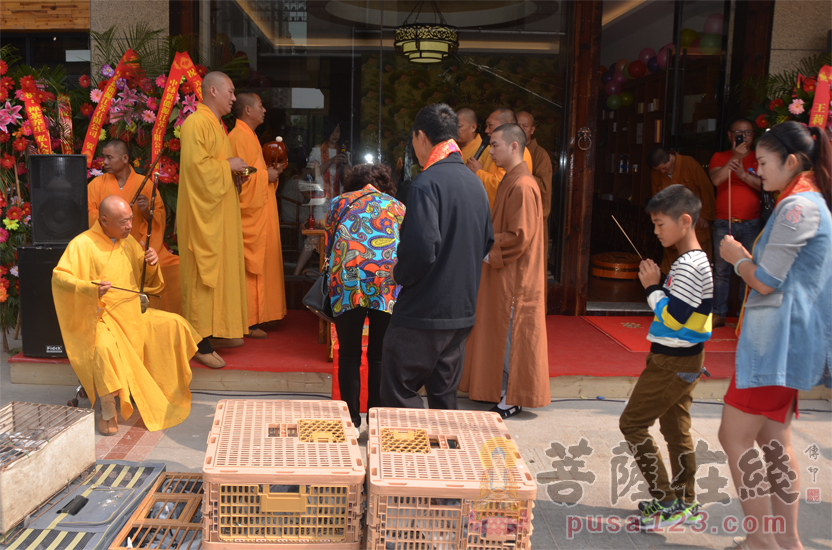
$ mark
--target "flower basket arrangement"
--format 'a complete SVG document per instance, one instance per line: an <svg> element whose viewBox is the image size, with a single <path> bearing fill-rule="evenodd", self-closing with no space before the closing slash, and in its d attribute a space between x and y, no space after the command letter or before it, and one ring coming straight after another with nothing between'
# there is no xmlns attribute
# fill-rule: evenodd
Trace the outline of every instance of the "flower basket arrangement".
<svg viewBox="0 0 832 550"><path fill-rule="evenodd" d="M102 147L109 139L118 138L128 143L133 169L143 175L150 167L151 136L171 63L177 53L191 49L191 39L187 37L168 37L139 24L117 37L113 28L103 33L93 33L93 66L102 68L93 74L81 76L77 82L69 82L63 67L34 69L23 64L11 46L0 47L0 330L3 334L3 349L8 353L7 332L18 325L20 307L16 248L32 241L29 179L29 155L41 153L80 153L95 109L114 74L114 68L128 48L136 52L138 60L116 83L117 92L104 116L104 123L87 176L91 179L103 173ZM184 77L163 137L164 154L159 164L159 192L168 213L165 243L174 254L178 252L175 230L175 219L180 148L179 133L181 125L196 108L198 102L196 92ZM235 57L219 68L239 83L248 71L247 60ZM38 139L36 128L40 123L30 119L31 108L40 113L49 139ZM201 77L209 69L196 63L195 68ZM27 107L24 97L29 97L31 105Z"/></svg>
<svg viewBox="0 0 832 550"><path fill-rule="evenodd" d="M752 93L753 105L747 116L755 125L759 134L777 124L787 121L795 121L808 125L810 121L810 111L813 105L818 84L818 74L823 66L832 63L832 54L821 54L821 55L805 58L796 69L746 82L746 89ZM832 132L832 117L828 117L826 129Z"/></svg>

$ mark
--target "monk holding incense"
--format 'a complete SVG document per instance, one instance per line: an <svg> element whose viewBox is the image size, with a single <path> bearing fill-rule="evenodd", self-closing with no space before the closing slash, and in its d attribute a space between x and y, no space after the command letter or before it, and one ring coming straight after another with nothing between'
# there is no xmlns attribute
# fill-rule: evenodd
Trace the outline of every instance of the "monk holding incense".
<svg viewBox="0 0 832 550"><path fill-rule="evenodd" d="M141 186L144 176L136 173L130 165L128 145L120 139L112 139L102 148L103 167L106 173L91 180L88 186L88 200L89 226L93 227L99 216L99 205L104 198L111 195L117 195L126 201L131 202ZM178 268L179 258L167 250L163 243L166 223L166 210L163 202L157 192L153 213L153 225L151 235L151 247L156 251L167 282L160 299L151 301L152 307L173 313L181 313L181 299L179 291ZM133 227L131 234L140 244L145 244L150 216L150 202L153 181L147 180L133 207Z"/></svg>
<svg viewBox="0 0 832 550"><path fill-rule="evenodd" d="M203 101L181 127L180 180L178 190L177 227L180 249L180 270L183 315L203 338L199 350L202 357L215 357L221 364L208 367L225 366L224 361L214 352L214 348L240 346L248 329L248 321L243 240L239 197L232 172L243 172L247 167L246 162L234 155L221 118L231 111L235 98L233 82L222 72L211 72L206 75L202 84Z"/></svg>
<svg viewBox="0 0 832 550"><path fill-rule="evenodd" d="M541 197L537 183L523 160L526 139L523 131L517 124L506 124L495 129L491 135L490 155L495 164L507 172L497 191L492 212L494 243L484 260L477 300L476 322L466 344L464 367L459 389L468 392L471 400L499 402L492 410L505 418L518 414L525 407L542 407L550 404L550 393L544 295L545 277L543 267L543 221Z"/></svg>
<svg viewBox="0 0 832 550"><path fill-rule="evenodd" d="M266 111L259 96L253 93L237 94L233 109L237 121L236 125L229 135L233 153L258 170L240 192L241 219L244 247L248 313L249 336L253 338L266 338L266 333L258 326L285 317L286 309L282 254L276 193L279 176L282 170L266 166L259 140L254 132L255 128L264 122Z"/></svg>
<svg viewBox="0 0 832 550"><path fill-rule="evenodd" d="M492 159L489 146L483 152L479 160L470 157L465 164L477 175L484 184L489 200L489 205L493 208L498 186L507 172L495 164ZM485 133L490 137L496 128L504 124L516 124L517 120L513 111L506 107L501 107L491 113L486 122ZM522 159L528 167L529 172L533 172L533 164L531 156L528 150L524 149Z"/></svg>
<svg viewBox="0 0 832 550"><path fill-rule="evenodd" d="M72 239L52 275L52 291L57 314L70 363L94 405L97 394L101 399L101 418L97 426L102 435L114 435L118 429L115 397L119 397L121 417L130 418L135 403L148 430L155 431L179 424L188 417L191 405L189 360L197 350L198 335L187 321L177 315L150 308L143 314L139 294L144 262L147 263L143 289L148 293L159 293L164 285L157 254L151 246L145 250L131 235L133 213L128 202L117 196L108 196L98 204L99 216L92 228Z"/></svg>

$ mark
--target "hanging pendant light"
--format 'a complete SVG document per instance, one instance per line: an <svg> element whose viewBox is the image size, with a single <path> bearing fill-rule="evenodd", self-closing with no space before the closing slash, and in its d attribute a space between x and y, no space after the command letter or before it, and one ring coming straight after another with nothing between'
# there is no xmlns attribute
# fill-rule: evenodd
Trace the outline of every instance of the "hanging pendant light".
<svg viewBox="0 0 832 550"><path fill-rule="evenodd" d="M418 20L425 0L421 0L407 17L401 26L396 28L394 44L398 52L406 56L412 63L437 63L458 50L459 45L457 29L448 25L434 1L429 1L435 16L435 23L419 23ZM409 23L409 18L415 13L414 23Z"/></svg>

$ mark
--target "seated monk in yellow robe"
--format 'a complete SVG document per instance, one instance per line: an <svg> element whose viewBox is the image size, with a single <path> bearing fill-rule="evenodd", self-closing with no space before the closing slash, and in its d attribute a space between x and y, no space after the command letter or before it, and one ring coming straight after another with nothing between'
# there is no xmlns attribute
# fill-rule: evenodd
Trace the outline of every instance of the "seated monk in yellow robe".
<svg viewBox="0 0 832 550"><path fill-rule="evenodd" d="M479 149L482 144L482 138L477 132L478 120L475 112L469 108L462 108L457 111L458 121L458 135L456 141L461 151L463 162L467 162L468 159L473 157Z"/></svg>
<svg viewBox="0 0 832 550"><path fill-rule="evenodd" d="M505 176L506 171L494 163L490 153L490 145L483 152L479 160L470 157L465 164L478 176L485 186L489 201L489 205L493 209L498 186ZM486 121L485 134L490 137L498 127L504 124L516 124L517 120L513 111L505 107L500 107L491 114ZM533 163L529 150L525 148L523 154L523 160L527 166L529 171L533 173Z"/></svg>
<svg viewBox="0 0 832 550"><path fill-rule="evenodd" d="M233 154L258 170L242 188L240 195L241 218L244 246L249 334L253 338L266 338L266 333L258 326L286 316L286 305L282 254L276 193L279 175L282 170L266 166L261 146L253 130L264 122L266 111L259 96L253 93L240 93L233 107L237 121L235 127L229 134Z"/></svg>
<svg viewBox="0 0 832 550"><path fill-rule="evenodd" d="M137 406L147 429L153 431L167 428L183 422L190 414L191 396L188 388L191 378L189 360L197 350L198 335L186 320L177 315L152 309L142 313L139 292L143 265L146 259L145 292L156 294L164 288L164 281L158 265L158 256L151 246L146 252L131 235L133 213L128 203L117 196L109 196L99 204L99 218L92 227L71 241L52 275L52 293L63 338L71 365L94 405L96 395L100 396L102 416L97 428L104 435L113 435L118 431L115 397L120 397L122 417L127 418L133 414L133 402Z"/></svg>
<svg viewBox="0 0 832 550"><path fill-rule="evenodd" d="M242 172L248 165L233 154L230 142L220 119L230 112L235 98L233 84L227 76L219 71L206 74L202 84L203 101L181 127L180 181L178 188L177 219L180 259L180 274L183 315L204 339L200 344L201 357L220 357L213 352L214 347L233 347L243 344L243 336L248 333L248 322L243 242L239 196L232 172Z"/></svg>
<svg viewBox="0 0 832 550"><path fill-rule="evenodd" d="M89 228L94 225L99 215L99 205L105 197L116 195L129 202L133 200L144 177L133 170L129 163L129 154L127 144L119 139L113 139L102 148L103 166L106 173L93 179L88 185L88 198ZM154 202L153 225L150 245L157 253L166 283L160 298L151 297L150 302L152 307L173 313L181 313L181 299L179 289L179 257L168 251L164 244L164 236L166 224L166 210L158 191ZM148 179L133 208L134 218L131 234L138 243L145 244L150 216L150 201L152 190L152 181Z"/></svg>

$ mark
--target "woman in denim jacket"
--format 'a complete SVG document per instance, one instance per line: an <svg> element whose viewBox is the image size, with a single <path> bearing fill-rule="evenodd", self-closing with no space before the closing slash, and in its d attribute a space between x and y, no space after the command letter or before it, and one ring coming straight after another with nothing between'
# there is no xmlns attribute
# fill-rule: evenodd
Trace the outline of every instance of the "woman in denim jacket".
<svg viewBox="0 0 832 550"><path fill-rule="evenodd" d="M809 390L820 382L832 362L832 217L829 209L832 202L832 159L829 137L821 128L808 128L796 122L787 122L775 126L760 139L756 151L764 190L780 193L775 211L768 221L754 248L753 256L729 235L721 242L720 253L749 287L738 327L739 339L736 358L736 371L726 395L719 435L740 497L744 514L757 520L758 529L744 538L735 539L738 548L802 548L797 528L798 502L800 497L798 461L791 444L790 424L797 411L798 390ZM755 440L764 452L768 463L779 461L788 464L788 472L775 471L768 480L775 498L745 488L739 463L753 449ZM763 520L773 514L785 518L785 533L765 532Z"/></svg>

